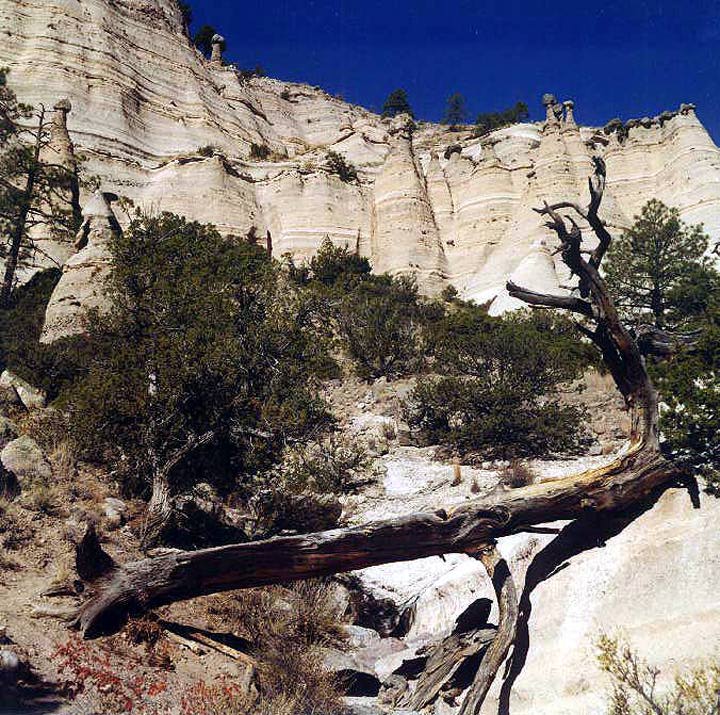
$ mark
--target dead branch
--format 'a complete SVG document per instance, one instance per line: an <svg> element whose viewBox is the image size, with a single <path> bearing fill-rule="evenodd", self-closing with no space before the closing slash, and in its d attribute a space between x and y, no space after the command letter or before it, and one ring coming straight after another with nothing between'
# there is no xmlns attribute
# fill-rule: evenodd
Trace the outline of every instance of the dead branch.
<svg viewBox="0 0 720 715"><path fill-rule="evenodd" d="M499 620L497 633L481 661L472 685L463 703L459 715L475 715L479 714L488 692L514 641L518 616L518 602L516 588L507 564L500 555L495 545L490 545L479 552L476 556L483 564L492 581L498 602Z"/></svg>

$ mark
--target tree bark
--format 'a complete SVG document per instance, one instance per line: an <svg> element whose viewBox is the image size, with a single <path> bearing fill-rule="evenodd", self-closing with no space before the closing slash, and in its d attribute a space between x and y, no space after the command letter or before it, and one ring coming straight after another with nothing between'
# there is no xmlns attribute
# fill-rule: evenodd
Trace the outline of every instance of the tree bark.
<svg viewBox="0 0 720 715"><path fill-rule="evenodd" d="M498 602L499 616L498 629L490 646L482 659L473 683L463 702L459 715L478 715L498 671L505 659L514 641L518 616L518 600L515 585L507 564L493 544L479 551L476 556L483 564L492 581Z"/></svg>
<svg viewBox="0 0 720 715"><path fill-rule="evenodd" d="M155 470L153 477L152 491L142 535L141 544L143 548L148 548L160 542L168 528L172 517L172 509L170 479L170 475L173 469L187 457L191 452L208 443L214 438L214 431L209 431L198 437L192 434L185 444L170 455L163 465Z"/></svg>

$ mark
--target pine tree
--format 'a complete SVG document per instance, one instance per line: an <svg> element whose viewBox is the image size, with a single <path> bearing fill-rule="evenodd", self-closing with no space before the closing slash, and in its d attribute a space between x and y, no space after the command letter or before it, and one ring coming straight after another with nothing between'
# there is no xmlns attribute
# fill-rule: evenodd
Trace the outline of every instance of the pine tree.
<svg viewBox="0 0 720 715"><path fill-rule="evenodd" d="M7 69L0 69L0 256L5 262L0 289L0 308L8 307L19 269L43 252L37 242L37 237L61 239L70 237L77 228L78 217L71 198L77 196L77 169L53 163L47 159L47 149L50 143L50 121L43 105L37 111L17 102L15 94L7 85Z"/></svg>
<svg viewBox="0 0 720 715"><path fill-rule="evenodd" d="M407 113L412 117L414 116L413 111L409 103L407 93L404 89L399 88L391 92L388 96L383 106L382 113L382 117L387 118L391 118L403 113Z"/></svg>
<svg viewBox="0 0 720 715"><path fill-rule="evenodd" d="M668 325L668 316L676 306L674 296L684 294L682 288L697 279L697 273L709 267L708 261L704 256L709 240L701 225L689 226L680 221L678 209L668 207L658 200L651 200L642 209L634 224L613 245L609 253L606 268L607 281L616 298L616 303L626 317L639 322L651 322L660 330Z"/></svg>
<svg viewBox="0 0 720 715"><path fill-rule="evenodd" d="M454 127L465 122L468 114L466 107L465 99L462 94L456 92L448 98L445 113L443 117L442 123L454 128Z"/></svg>

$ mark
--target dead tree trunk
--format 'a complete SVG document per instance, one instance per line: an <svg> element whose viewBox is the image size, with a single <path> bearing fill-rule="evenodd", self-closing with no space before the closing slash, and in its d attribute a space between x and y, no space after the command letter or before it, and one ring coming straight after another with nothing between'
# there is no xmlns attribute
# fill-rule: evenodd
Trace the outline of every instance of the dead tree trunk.
<svg viewBox="0 0 720 715"><path fill-rule="evenodd" d="M587 210L571 202L545 206L537 212L548 217L548 226L558 235L563 260L577 279L577 288L572 295L543 295L509 283L509 293L531 305L566 310L578 315L578 329L597 345L632 415L630 444L610 465L553 481L488 495L447 511L414 514L355 527L196 551L175 553L130 563L120 567L79 613L78 624L87 637L116 628L129 613L211 593L310 578L382 564L450 553L481 553L498 538L548 522L628 510L683 476L678 468L664 458L659 449L658 397L635 341L620 320L598 269L612 239L598 215L605 182L605 163L596 158L594 175L589 181L591 200ZM502 620L493 646L485 657L463 708L463 715L476 715L513 641L517 611L512 580L506 565L492 548L482 558L497 590ZM598 247L589 254L583 250L581 229L573 216L563 217L557 211L569 209L590 226L598 239Z"/></svg>
<svg viewBox="0 0 720 715"><path fill-rule="evenodd" d="M177 450L159 467L155 469L153 476L152 490L141 540L143 548L148 548L158 543L168 528L172 517L172 497L170 485L170 477L172 470L196 449L211 442L214 437L214 432L209 431L198 437L192 434L185 444Z"/></svg>

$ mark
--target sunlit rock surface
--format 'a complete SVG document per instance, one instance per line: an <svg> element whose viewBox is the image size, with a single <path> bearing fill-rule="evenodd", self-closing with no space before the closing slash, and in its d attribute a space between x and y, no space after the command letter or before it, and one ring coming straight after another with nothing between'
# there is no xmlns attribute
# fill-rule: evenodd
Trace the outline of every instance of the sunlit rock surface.
<svg viewBox="0 0 720 715"><path fill-rule="evenodd" d="M174 0L0 0L0 64L11 67L11 81L23 101L52 106L62 97L73 105L67 123L76 154L85 159L83 173L101 177L101 188L129 198L148 210L170 210L217 225L222 232L243 236L254 227L258 236L270 235L275 254L290 253L300 260L308 258L326 236L370 256L376 270L415 273L424 292L435 292L450 282L466 297L487 303L500 296L495 313L513 305L503 293L504 283L530 255L537 259L537 241L549 237L533 207L558 199L585 201L592 154L602 155L608 164L608 185L602 213L611 228L620 229L653 197L678 207L686 222L703 222L710 235L720 239L720 154L689 104L653 119L637 120L628 130L605 132L575 124L583 108L556 104L548 122L514 125L480 138L422 122L412 133L398 132L392 122L313 87L266 78L240 79L234 69L203 58L187 41ZM359 169L359 182L346 183L328 173L325 158L330 149L343 155ZM270 155L262 160L250 159L252 143L268 148ZM537 287L545 289L552 272L546 260ZM556 255L553 259L560 283L565 274ZM208 157L197 153L202 147L215 147ZM227 37L228 43L241 45L242 38Z"/></svg>

